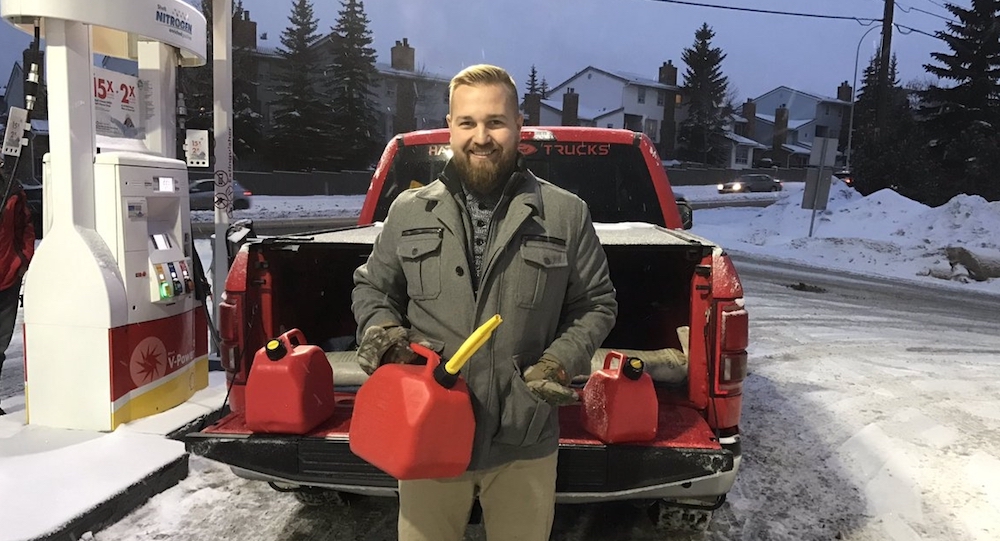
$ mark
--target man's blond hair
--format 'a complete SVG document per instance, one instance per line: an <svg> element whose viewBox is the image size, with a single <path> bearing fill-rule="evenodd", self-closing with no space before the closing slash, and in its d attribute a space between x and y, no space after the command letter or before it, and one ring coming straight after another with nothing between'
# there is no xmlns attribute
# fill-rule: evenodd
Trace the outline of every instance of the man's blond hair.
<svg viewBox="0 0 1000 541"><path fill-rule="evenodd" d="M462 70L451 79L449 87L449 104L450 104L456 88L463 85L469 86L500 85L508 91L514 107L518 109L518 95L515 81L507 71L499 67L486 64L479 64L470 66Z"/></svg>

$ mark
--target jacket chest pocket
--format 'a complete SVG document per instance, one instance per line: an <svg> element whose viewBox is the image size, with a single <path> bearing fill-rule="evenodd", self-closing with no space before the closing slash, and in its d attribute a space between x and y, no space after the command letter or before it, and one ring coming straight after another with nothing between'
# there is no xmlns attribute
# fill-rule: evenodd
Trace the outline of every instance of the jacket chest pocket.
<svg viewBox="0 0 1000 541"><path fill-rule="evenodd" d="M439 296L441 288L440 270L441 266L441 249L443 230L439 228L423 228L403 231L397 249L397 255L400 259L402 268L407 282L407 293L410 298L416 300L434 299Z"/></svg>
<svg viewBox="0 0 1000 541"><path fill-rule="evenodd" d="M546 297L561 302L561 297L556 293L564 291L568 269L567 247L564 240L552 237L534 236L524 236L520 248L521 268L519 273L517 298L519 307L536 308L546 305Z"/></svg>

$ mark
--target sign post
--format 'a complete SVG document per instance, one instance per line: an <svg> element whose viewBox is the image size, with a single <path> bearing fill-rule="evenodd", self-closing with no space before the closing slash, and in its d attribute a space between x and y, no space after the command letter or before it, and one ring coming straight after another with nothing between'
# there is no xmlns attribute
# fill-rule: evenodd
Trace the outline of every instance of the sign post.
<svg viewBox="0 0 1000 541"><path fill-rule="evenodd" d="M827 137L827 126L817 126L806 176L806 181L801 208L812 210L809 232L809 238L813 235L815 216L817 210L826 210L831 186L831 172L835 161L838 138Z"/></svg>

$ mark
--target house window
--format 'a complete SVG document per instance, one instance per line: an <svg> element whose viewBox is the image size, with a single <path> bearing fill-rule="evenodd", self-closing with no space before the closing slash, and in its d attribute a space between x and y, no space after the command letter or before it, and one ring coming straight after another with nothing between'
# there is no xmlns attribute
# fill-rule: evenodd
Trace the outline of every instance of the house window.
<svg viewBox="0 0 1000 541"><path fill-rule="evenodd" d="M679 94L675 94L675 98L674 98L676 106L677 105L681 105L682 101L682 96L678 93Z"/></svg>
<svg viewBox="0 0 1000 541"><path fill-rule="evenodd" d="M739 144L736 148L735 164L745 165L748 164L749 151L748 147Z"/></svg>
<svg viewBox="0 0 1000 541"><path fill-rule="evenodd" d="M665 102L665 92L662 90L657 90L657 103L655 103L659 106L663 106Z"/></svg>
<svg viewBox="0 0 1000 541"><path fill-rule="evenodd" d="M645 134L649 136L653 141L657 141L658 123L657 119L646 118L644 124L644 130Z"/></svg>
<svg viewBox="0 0 1000 541"><path fill-rule="evenodd" d="M391 98L395 95L396 85L395 81L386 81L385 84L386 92L386 96Z"/></svg>
<svg viewBox="0 0 1000 541"><path fill-rule="evenodd" d="M646 89L643 87L639 87L638 89L637 87L638 98L638 102L639 104L643 104L645 103L646 93Z"/></svg>
<svg viewBox="0 0 1000 541"><path fill-rule="evenodd" d="M612 123L608 123L607 126L607 128L614 128L614 124Z"/></svg>

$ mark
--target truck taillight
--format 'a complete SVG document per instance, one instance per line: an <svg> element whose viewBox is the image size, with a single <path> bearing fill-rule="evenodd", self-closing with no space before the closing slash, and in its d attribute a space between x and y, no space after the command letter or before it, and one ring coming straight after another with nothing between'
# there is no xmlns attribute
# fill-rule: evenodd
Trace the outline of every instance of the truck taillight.
<svg viewBox="0 0 1000 541"><path fill-rule="evenodd" d="M717 327L717 337L719 346L718 359L713 380L713 395L718 396L728 396L741 394L742 384L747 372L748 316L741 299L737 302L727 302L720 305L719 317Z"/></svg>

